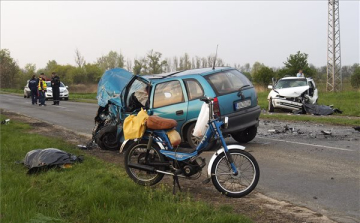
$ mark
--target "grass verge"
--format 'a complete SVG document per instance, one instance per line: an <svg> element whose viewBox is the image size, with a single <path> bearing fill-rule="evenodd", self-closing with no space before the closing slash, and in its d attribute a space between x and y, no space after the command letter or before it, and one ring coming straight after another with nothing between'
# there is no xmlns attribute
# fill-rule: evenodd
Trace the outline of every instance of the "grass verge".
<svg viewBox="0 0 360 223"><path fill-rule="evenodd" d="M129 179L124 171L118 165L106 163L86 154L83 163L77 164L68 169L54 169L32 175L26 175L27 169L21 164L16 164L15 161L22 160L28 151L41 148L57 148L76 155L81 155L82 151L78 150L60 139L47 138L43 136L31 133L31 127L26 124L11 121L10 125L1 125L1 209L0 222L7 222L104 222L222 222L251 222L248 218L232 213L231 208L225 207L215 208L206 203L193 201L189 195L182 193L173 196L170 189L165 186L160 186L156 189L139 186ZM2 115L1 120L6 119Z"/></svg>
<svg viewBox="0 0 360 223"><path fill-rule="evenodd" d="M289 115L289 113L278 113L274 114L268 113L262 113L260 118L281 120L296 121L306 121L310 122L319 123L341 125L360 125L360 93L353 91L347 92L340 92L336 93L328 92L320 92L318 104L327 105L332 105L343 112L342 114L338 114L327 116L301 115ZM269 91L263 92L258 92L258 102L261 109L266 110L268 109L268 103L267 98Z"/></svg>

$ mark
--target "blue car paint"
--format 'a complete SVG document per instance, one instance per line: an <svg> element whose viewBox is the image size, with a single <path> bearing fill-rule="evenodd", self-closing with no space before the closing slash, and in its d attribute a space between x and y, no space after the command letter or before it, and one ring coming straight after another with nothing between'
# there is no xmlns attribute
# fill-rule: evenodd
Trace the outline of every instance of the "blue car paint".
<svg viewBox="0 0 360 223"><path fill-rule="evenodd" d="M109 101L115 104L120 107L122 103L120 99L120 95L122 91L132 79L134 76L133 74L121 68L113 68L115 69L108 70L104 73L98 84L97 95L98 104L99 106L104 107L108 104L108 100Z"/></svg>

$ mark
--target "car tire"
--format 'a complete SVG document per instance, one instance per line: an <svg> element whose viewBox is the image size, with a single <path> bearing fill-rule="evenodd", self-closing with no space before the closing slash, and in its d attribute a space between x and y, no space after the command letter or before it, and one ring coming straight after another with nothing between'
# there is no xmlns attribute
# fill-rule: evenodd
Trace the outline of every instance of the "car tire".
<svg viewBox="0 0 360 223"><path fill-rule="evenodd" d="M271 97L269 100L268 109L269 112L274 112L274 108Z"/></svg>
<svg viewBox="0 0 360 223"><path fill-rule="evenodd" d="M25 96L24 94L24 98L27 98L26 94Z"/></svg>
<svg viewBox="0 0 360 223"><path fill-rule="evenodd" d="M253 126L248 128L243 131L235 132L236 133L231 133L231 135L237 142L241 143L245 143L249 142L254 139L257 133L257 127L255 126Z"/></svg>
<svg viewBox="0 0 360 223"><path fill-rule="evenodd" d="M102 128L99 132L98 132L94 138L97 145L103 150L118 150L121 144L121 143L116 141L117 127L116 125L108 125L103 127Z"/></svg>
<svg viewBox="0 0 360 223"><path fill-rule="evenodd" d="M191 148L196 148L201 139L200 137L200 139L192 135L193 132L195 127L196 122L194 122L187 128L186 137L187 141ZM210 139L210 141L209 143L204 150L207 151L218 147L216 147L217 142L216 140Z"/></svg>

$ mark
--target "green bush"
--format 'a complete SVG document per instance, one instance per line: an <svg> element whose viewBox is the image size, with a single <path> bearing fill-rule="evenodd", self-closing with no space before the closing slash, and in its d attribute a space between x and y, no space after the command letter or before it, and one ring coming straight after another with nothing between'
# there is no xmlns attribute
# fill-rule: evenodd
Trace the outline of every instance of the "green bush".
<svg viewBox="0 0 360 223"><path fill-rule="evenodd" d="M351 84L353 88L358 89L360 88L360 66L359 66L355 69L354 73L351 76Z"/></svg>

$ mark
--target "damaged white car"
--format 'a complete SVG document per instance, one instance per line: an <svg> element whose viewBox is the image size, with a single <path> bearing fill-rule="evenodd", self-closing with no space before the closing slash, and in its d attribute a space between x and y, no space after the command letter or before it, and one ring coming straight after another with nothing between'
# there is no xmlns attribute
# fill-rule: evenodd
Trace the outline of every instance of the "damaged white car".
<svg viewBox="0 0 360 223"><path fill-rule="evenodd" d="M318 97L318 90L313 79L312 78L296 77L285 77L272 84L267 87L271 90L267 98L268 100L268 111L273 112L275 108L285 109L294 111L296 110L300 110L304 112L303 104L316 104Z"/></svg>

